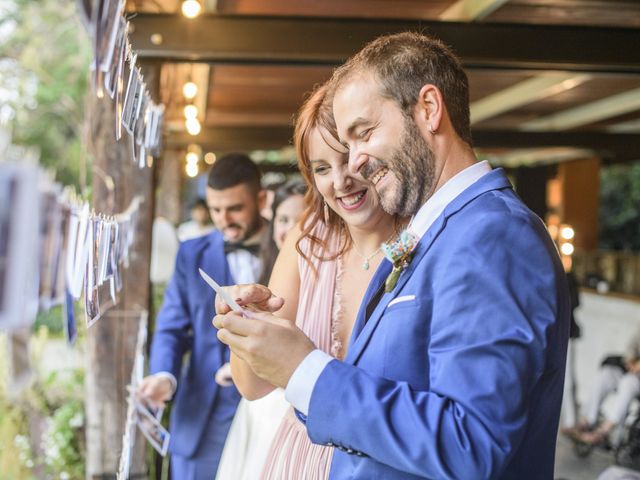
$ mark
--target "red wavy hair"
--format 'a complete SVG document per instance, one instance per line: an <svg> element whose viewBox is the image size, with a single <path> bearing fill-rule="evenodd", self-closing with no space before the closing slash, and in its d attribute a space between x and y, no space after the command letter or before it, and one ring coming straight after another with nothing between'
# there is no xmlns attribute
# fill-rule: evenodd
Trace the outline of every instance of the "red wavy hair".
<svg viewBox="0 0 640 480"><path fill-rule="evenodd" d="M311 243L310 253L320 259L329 261L341 255L351 247L351 237L343 219L330 208L326 224L329 229L337 234L341 240L339 250L335 254L326 256L327 246L326 239L320 238L313 234L314 227L320 222L325 223L324 214L324 200L316 186L308 152L308 147L312 132L317 129L324 129L339 143L336 126L332 111L332 94L330 85L326 83L316 88L302 106L297 115L294 130L293 140L297 155L299 170L307 186L307 192L305 196L306 209L301 220L302 232L296 244L296 250L308 263L311 259L300 249L300 242L307 237Z"/></svg>

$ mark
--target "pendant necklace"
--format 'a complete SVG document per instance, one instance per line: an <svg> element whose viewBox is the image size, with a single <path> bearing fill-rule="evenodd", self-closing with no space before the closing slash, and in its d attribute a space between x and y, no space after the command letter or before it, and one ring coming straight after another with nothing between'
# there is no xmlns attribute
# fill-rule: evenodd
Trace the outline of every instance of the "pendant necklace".
<svg viewBox="0 0 640 480"><path fill-rule="evenodd" d="M362 270L368 270L370 267L370 260L378 254L381 250L382 244L373 252L370 255L366 256L359 252L354 243L352 247L355 253L363 259L363 262L361 266ZM387 240L387 243L395 236L398 234L395 230Z"/></svg>
<svg viewBox="0 0 640 480"><path fill-rule="evenodd" d="M380 252L381 248L376 249L373 253L368 256L365 256L360 253L354 246L353 248L354 250L363 260L361 267L364 270L368 270L370 267L370 260L376 255Z"/></svg>

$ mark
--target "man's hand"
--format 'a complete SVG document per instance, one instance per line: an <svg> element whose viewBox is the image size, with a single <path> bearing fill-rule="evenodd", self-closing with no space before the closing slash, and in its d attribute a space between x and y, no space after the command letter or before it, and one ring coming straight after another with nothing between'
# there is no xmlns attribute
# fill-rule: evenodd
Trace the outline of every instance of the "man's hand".
<svg viewBox="0 0 640 480"><path fill-rule="evenodd" d="M151 375L144 378L139 384L137 392L139 398L154 408L163 408L168 400L170 400L173 394L173 386L170 380L166 376L158 375Z"/></svg>
<svg viewBox="0 0 640 480"><path fill-rule="evenodd" d="M265 286L258 284L247 284L243 285L236 285L223 287L228 294L242 307L252 307L250 309L270 312L274 312L280 309L283 305L284 301L281 297L277 297ZM230 307L224 302L220 296L216 295L215 308L217 314L225 314L231 311Z"/></svg>
<svg viewBox="0 0 640 480"><path fill-rule="evenodd" d="M230 346L232 351L249 365L256 375L266 380L275 386L285 388L294 371L306 356L316 348L312 341L291 321L276 317L268 313L258 313L248 312L251 318L241 316L233 312L223 315L217 315L213 321L214 326L219 329L217 336L220 341Z"/></svg>
<svg viewBox="0 0 640 480"><path fill-rule="evenodd" d="M640 373L640 360L635 359L637 360L630 360L626 361L626 367L629 373L636 374Z"/></svg>

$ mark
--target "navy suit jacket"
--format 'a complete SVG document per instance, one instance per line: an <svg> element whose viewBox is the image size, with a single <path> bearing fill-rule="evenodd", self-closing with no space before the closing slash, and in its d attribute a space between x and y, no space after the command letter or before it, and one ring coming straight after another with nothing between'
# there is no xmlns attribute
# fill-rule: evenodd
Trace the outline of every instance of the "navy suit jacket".
<svg viewBox="0 0 640 480"><path fill-rule="evenodd" d="M416 478L474 480L494 478L511 479L552 479L556 437L561 402L569 326L569 304L565 276L554 245L540 219L530 212L515 194L502 170L493 170L468 188L449 204L419 242L413 260L401 276L394 290L383 297L365 322L365 306L391 269L385 260L372 280L355 324L349 351L344 362L333 360L323 370L313 390L307 420L308 433L315 443L337 445L331 468L332 479L403 479Z"/></svg>
<svg viewBox="0 0 640 480"><path fill-rule="evenodd" d="M221 285L234 284L224 253L224 241L220 232L215 231L208 235L183 242L178 251L174 273L165 293L163 305L157 317L150 355L150 373L164 371L172 373L178 381L178 387L173 401L170 423L171 440L170 452L188 457L194 454L200 442L217 398L222 393L228 398L230 394L232 401L220 402L229 412L215 412L216 417L231 421L240 396L235 387L220 387L214 380L215 373L229 358L229 349L217 339L216 332L211 323L215 313L215 293L204 281L199 274L198 267L202 269ZM184 360L187 353L191 353L188 360Z"/></svg>

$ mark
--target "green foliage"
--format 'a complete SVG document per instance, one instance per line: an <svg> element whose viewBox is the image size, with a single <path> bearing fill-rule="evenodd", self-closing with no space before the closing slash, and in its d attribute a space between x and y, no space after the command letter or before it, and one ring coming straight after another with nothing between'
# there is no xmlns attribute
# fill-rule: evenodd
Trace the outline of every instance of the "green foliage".
<svg viewBox="0 0 640 480"><path fill-rule="evenodd" d="M0 470L2 479L27 480L34 478L81 480L85 477L84 392L84 372L79 369L58 370L45 375L36 368L35 379L31 385L18 396L9 396L4 381L0 381ZM42 328L32 339L35 366L39 364L38 358L42 351L47 338L46 329ZM0 379L7 379L6 358L7 351L0 351Z"/></svg>
<svg viewBox="0 0 640 480"><path fill-rule="evenodd" d="M74 0L15 0L0 10L0 30L5 29L7 38L0 38L0 91L13 92L8 103L11 110L13 143L37 147L40 152L40 163L57 171L57 180L64 184L78 186L83 156L81 145L81 132L85 97L91 55L89 38L79 21Z"/></svg>
<svg viewBox="0 0 640 480"><path fill-rule="evenodd" d="M44 311L38 312L32 329L35 333L45 327L48 337L57 338L65 337L65 325L66 319L64 306L58 305ZM77 332L78 338L82 338L86 332L85 314L82 301L74 301L74 306Z"/></svg>
<svg viewBox="0 0 640 480"><path fill-rule="evenodd" d="M61 398L62 402L54 404L54 408L51 409L52 415L48 421L42 437L43 460L47 471L53 474L59 474L60 478L79 479L84 478L84 404L82 400L83 375L82 371L73 371L71 376L61 382L55 373L45 380L44 385L47 391L52 388L60 389L62 384Z"/></svg>
<svg viewBox="0 0 640 480"><path fill-rule="evenodd" d="M603 167L601 171L600 221L600 248L610 250L623 250L640 251L640 162L631 164Z"/></svg>
<svg viewBox="0 0 640 480"><path fill-rule="evenodd" d="M46 327L50 335L58 337L64 335L64 327L63 318L64 312L62 306L56 306L46 311L38 312L34 326L34 330L37 330L42 327Z"/></svg>

